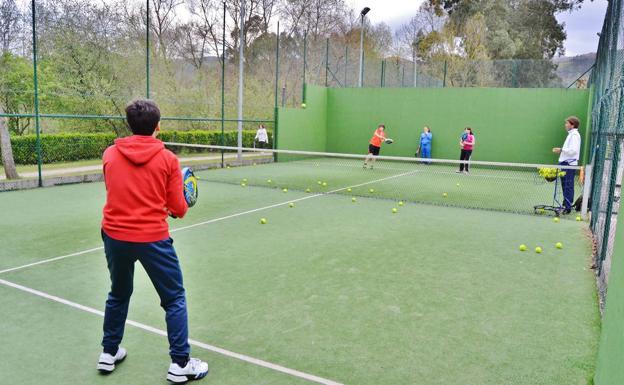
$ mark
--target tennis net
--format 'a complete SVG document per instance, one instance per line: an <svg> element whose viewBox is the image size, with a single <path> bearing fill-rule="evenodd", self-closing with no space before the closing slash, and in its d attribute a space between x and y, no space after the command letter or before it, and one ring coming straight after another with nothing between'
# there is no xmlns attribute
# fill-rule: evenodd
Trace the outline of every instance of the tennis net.
<svg viewBox="0 0 624 385"><path fill-rule="evenodd" d="M579 181L579 167L535 164L524 164L470 161L468 173L458 173L461 162L457 160L424 159L384 156L377 157L375 162L364 167L365 155L262 149L171 143L166 143L167 147L181 156L185 164L192 166L202 181L233 184L248 187L295 191L313 194L336 194L419 203L530 214L553 215L548 207L559 207L563 201L560 174L570 172L575 172L575 197L581 196L582 187Z"/></svg>

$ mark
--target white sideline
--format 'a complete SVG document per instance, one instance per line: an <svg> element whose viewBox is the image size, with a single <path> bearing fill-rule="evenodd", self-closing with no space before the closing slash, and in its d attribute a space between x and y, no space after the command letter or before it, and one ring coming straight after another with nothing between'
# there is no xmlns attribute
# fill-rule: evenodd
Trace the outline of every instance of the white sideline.
<svg viewBox="0 0 624 385"><path fill-rule="evenodd" d="M337 189L322 193L318 193L300 198L262 207L233 214L226 216L205 221L186 226L180 227L170 230L171 233L205 225L257 212L277 207L288 204L318 197L331 194L351 188L360 187L369 184L376 183L418 172L419 171L410 171L407 172L375 180L359 184ZM86 254L105 249L101 246L65 255L51 258L23 265L11 268L0 270L0 274L16 271L34 266L48 263Z"/></svg>
<svg viewBox="0 0 624 385"><path fill-rule="evenodd" d="M195 340L189 338L189 344L209 351L259 366L316 383L327 385L343 385L337 382L272 363L259 359L211 345ZM0 284L19 290L62 304L72 307L76 309L103 317L104 312L43 292L11 282L6 280L0 279ZM163 330L141 323L127 319L126 324L130 325L148 332L162 336L167 337L167 332Z"/></svg>

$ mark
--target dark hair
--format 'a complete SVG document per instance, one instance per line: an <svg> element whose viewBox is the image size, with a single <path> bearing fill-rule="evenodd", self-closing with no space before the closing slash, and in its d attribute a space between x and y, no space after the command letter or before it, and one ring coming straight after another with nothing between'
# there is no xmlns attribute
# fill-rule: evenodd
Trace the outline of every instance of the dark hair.
<svg viewBox="0 0 624 385"><path fill-rule="evenodd" d="M160 111L158 107L154 102L147 100L135 100L128 104L125 110L127 122L133 134L136 135L151 136L154 132L160 120Z"/></svg>
<svg viewBox="0 0 624 385"><path fill-rule="evenodd" d="M469 130L471 135L474 135L474 133L471 127L466 127L465 130Z"/></svg>
<svg viewBox="0 0 624 385"><path fill-rule="evenodd" d="M380 124L379 126L378 124L378 128L383 128L385 131L385 127L386 128L384 124Z"/></svg>
<svg viewBox="0 0 624 385"><path fill-rule="evenodd" d="M566 121L570 123L573 127L578 129L580 125L580 121L578 117L574 116L571 116L567 118Z"/></svg>

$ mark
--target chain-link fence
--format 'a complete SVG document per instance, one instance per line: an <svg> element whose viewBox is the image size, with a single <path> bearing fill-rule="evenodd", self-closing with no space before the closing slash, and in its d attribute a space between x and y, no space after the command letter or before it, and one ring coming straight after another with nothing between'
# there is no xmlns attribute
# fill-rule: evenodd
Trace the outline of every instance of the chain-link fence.
<svg viewBox="0 0 624 385"><path fill-rule="evenodd" d="M624 27L621 23L624 10L622 0L615 0L609 2L600 39L595 67L589 83L594 88L592 120L591 163L593 165L591 199L591 228L594 235L596 251L595 255L601 286L606 287L611 264L617 218L620 203L622 176L624 161L624 108L622 104L623 91L624 53L622 49L624 42Z"/></svg>

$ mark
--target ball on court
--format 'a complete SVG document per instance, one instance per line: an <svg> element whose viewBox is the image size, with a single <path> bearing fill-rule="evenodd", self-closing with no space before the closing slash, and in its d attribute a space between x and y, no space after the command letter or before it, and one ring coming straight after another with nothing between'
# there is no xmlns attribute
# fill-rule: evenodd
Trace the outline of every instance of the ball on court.
<svg viewBox="0 0 624 385"><path fill-rule="evenodd" d="M397 213L398 211L398 209L396 208L392 208L392 213Z"/></svg>
<svg viewBox="0 0 624 385"><path fill-rule="evenodd" d="M229 165L225 168L230 169L231 167Z"/></svg>
<svg viewBox="0 0 624 385"><path fill-rule="evenodd" d="M446 197L444 198L448 197L448 195L446 192L442 194L444 196L442 197Z"/></svg>
<svg viewBox="0 0 624 385"><path fill-rule="evenodd" d="M246 185L246 183L242 182L241 185L243 187L247 186Z"/></svg>
<svg viewBox="0 0 624 385"><path fill-rule="evenodd" d="M327 185L327 182L323 182L322 185L324 187L328 186Z"/></svg>
<svg viewBox="0 0 624 385"><path fill-rule="evenodd" d="M271 178L270 180L269 178L267 181L268 184L271 184L272 182Z"/></svg>
<svg viewBox="0 0 624 385"><path fill-rule="evenodd" d="M347 192L352 192L352 190L353 189L349 188L348 187Z"/></svg>
<svg viewBox="0 0 624 385"><path fill-rule="evenodd" d="M576 216L576 221L581 221L582 220L581 216Z"/></svg>
<svg viewBox="0 0 624 385"><path fill-rule="evenodd" d="M540 247L536 247L535 250L535 252L539 254L542 253L542 248Z"/></svg>
<svg viewBox="0 0 624 385"><path fill-rule="evenodd" d="M561 242L557 242L555 246L556 246L557 249L561 249L563 248L563 244Z"/></svg>
<svg viewBox="0 0 624 385"><path fill-rule="evenodd" d="M285 193L289 192L288 191L288 189L287 188L283 188L282 192L283 191Z"/></svg>
<svg viewBox="0 0 624 385"><path fill-rule="evenodd" d="M403 206L405 203L402 202L404 201L399 201L399 206Z"/></svg>
<svg viewBox="0 0 624 385"><path fill-rule="evenodd" d="M260 221L261 224L265 224L267 223L267 219L265 218L261 218Z"/></svg>
<svg viewBox="0 0 624 385"><path fill-rule="evenodd" d="M243 180L244 184L245 183L248 181L245 177Z"/></svg>
<svg viewBox="0 0 624 385"><path fill-rule="evenodd" d="M310 193L311 191L310 187L309 189L308 187L305 191L307 192L305 193Z"/></svg>
<svg viewBox="0 0 624 385"><path fill-rule="evenodd" d="M522 243L519 247L520 252L521 251L525 251L527 250L527 246L523 244Z"/></svg>
<svg viewBox="0 0 624 385"><path fill-rule="evenodd" d="M369 188L369 193L374 193L375 190L371 188L370 190Z"/></svg>
<svg viewBox="0 0 624 385"><path fill-rule="evenodd" d="M554 219L553 217L553 221L556 223L558 223L560 221L559 217L555 217Z"/></svg>
<svg viewBox="0 0 624 385"><path fill-rule="evenodd" d="M317 184L320 185L322 184L322 181L318 180L320 181L317 181Z"/></svg>
<svg viewBox="0 0 624 385"><path fill-rule="evenodd" d="M302 103L301 106L301 107L305 109L307 107L306 103Z"/></svg>
<svg viewBox="0 0 624 385"><path fill-rule="evenodd" d="M459 187L460 185L460 183L457 183L456 186Z"/></svg>
<svg viewBox="0 0 624 385"><path fill-rule="evenodd" d="M352 197L351 200L352 202L356 202L356 198L354 197Z"/></svg>
<svg viewBox="0 0 624 385"><path fill-rule="evenodd" d="M292 208L296 205L292 202L290 204L289 202L289 207Z"/></svg>

